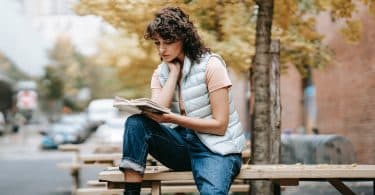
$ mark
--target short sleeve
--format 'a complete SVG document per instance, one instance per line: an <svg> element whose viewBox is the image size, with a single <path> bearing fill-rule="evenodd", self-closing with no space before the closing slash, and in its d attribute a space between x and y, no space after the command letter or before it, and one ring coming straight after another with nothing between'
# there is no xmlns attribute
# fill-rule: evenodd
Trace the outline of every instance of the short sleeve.
<svg viewBox="0 0 375 195"><path fill-rule="evenodd" d="M232 85L226 68L222 61L216 57L211 57L208 62L206 72L206 81L209 93L210 93L218 89L226 87L231 87Z"/></svg>
<svg viewBox="0 0 375 195"><path fill-rule="evenodd" d="M155 70L152 76L151 80L151 84L150 88L153 89L161 89L162 87L160 83L158 71L157 73L157 70Z"/></svg>

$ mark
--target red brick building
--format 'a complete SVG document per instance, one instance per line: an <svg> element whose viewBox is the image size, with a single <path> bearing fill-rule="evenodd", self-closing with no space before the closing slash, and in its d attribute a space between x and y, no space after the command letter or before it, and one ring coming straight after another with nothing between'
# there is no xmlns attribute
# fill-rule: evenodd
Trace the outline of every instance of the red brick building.
<svg viewBox="0 0 375 195"><path fill-rule="evenodd" d="M355 16L363 20L363 33L361 39L358 44L353 45L348 43L340 36L338 30L341 24L335 24L331 22L328 16L323 14L318 17L317 30L326 36L324 42L330 46L335 52L334 62L322 70L313 70L313 79L316 89L317 117L316 125L321 134L337 134L345 136L353 143L356 153L358 163L375 164L375 17L366 13L368 12L362 9L361 14ZM282 129L297 129L303 125L303 94L301 78L295 68L291 67L287 74L281 76L282 122Z"/></svg>

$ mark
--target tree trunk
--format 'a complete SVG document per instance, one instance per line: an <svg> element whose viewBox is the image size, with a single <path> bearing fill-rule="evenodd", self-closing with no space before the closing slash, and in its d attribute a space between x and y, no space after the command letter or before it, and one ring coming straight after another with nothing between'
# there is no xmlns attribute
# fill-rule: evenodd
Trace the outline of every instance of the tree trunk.
<svg viewBox="0 0 375 195"><path fill-rule="evenodd" d="M281 143L280 137L281 129L280 131L281 125L281 110L280 87L280 67L279 63L280 55L280 41L271 41L271 59L272 59L270 75L270 115L270 123L271 127L270 136L270 164L278 164L280 161L280 141Z"/></svg>
<svg viewBox="0 0 375 195"><path fill-rule="evenodd" d="M270 88L269 88L271 60L270 52L271 32L273 13L273 0L256 0L256 4L258 5L258 15L256 29L256 46L255 61L253 70L254 76L254 89L255 93L254 116L254 120L251 139L252 139L251 146L251 164L266 164L270 163L270 132L271 128L270 109ZM271 183L264 181L256 181L251 183L251 194L262 194L267 195L272 193Z"/></svg>

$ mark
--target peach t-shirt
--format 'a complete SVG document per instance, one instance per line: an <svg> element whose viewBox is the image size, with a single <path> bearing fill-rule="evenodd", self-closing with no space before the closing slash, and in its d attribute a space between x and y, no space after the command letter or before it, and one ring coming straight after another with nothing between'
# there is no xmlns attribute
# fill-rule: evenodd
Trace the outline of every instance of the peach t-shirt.
<svg viewBox="0 0 375 195"><path fill-rule="evenodd" d="M218 89L226 87L231 87L232 85L226 68L222 63L220 59L216 58L210 58L207 64L206 73L206 82L209 93L210 93ZM152 76L151 83L151 89L154 91L152 92L157 94L161 92L162 87L160 83L159 76L157 70L155 70ZM180 107L181 111L184 111L183 104L180 104ZM160 89L160 91L157 90Z"/></svg>

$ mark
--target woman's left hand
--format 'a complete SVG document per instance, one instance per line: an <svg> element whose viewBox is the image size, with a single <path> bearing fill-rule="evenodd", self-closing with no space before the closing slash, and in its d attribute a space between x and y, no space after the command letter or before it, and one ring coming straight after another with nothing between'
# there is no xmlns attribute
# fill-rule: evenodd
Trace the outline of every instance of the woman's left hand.
<svg viewBox="0 0 375 195"><path fill-rule="evenodd" d="M146 111L144 111L143 114L150 118L159 123L167 123L171 122L172 119L174 115L173 113L169 114L158 114Z"/></svg>

